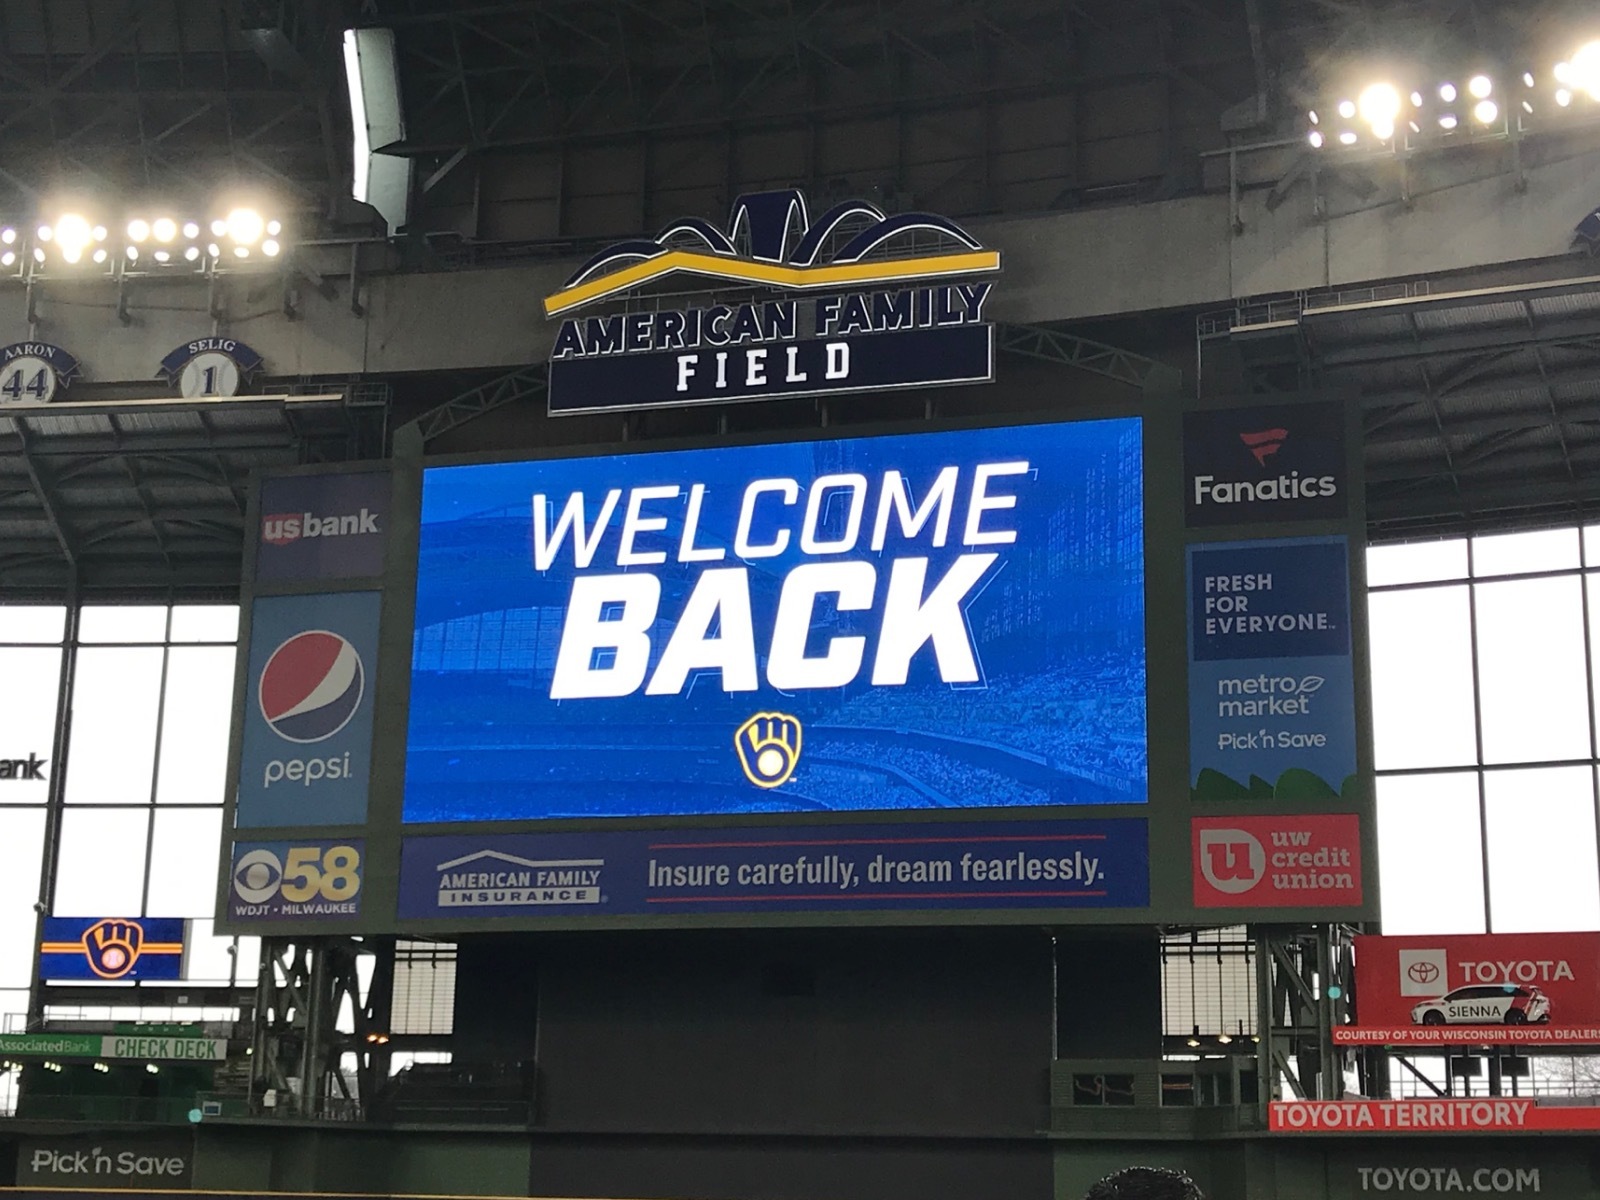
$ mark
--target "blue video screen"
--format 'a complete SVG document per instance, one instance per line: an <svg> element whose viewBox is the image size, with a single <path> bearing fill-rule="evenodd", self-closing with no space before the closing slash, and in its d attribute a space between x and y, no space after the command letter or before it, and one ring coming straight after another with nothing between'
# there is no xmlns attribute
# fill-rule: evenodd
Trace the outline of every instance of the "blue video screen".
<svg viewBox="0 0 1600 1200"><path fill-rule="evenodd" d="M1147 801L1146 686L1141 422L1123 419L430 468L424 470L403 816L407 823L1026 807Z"/></svg>

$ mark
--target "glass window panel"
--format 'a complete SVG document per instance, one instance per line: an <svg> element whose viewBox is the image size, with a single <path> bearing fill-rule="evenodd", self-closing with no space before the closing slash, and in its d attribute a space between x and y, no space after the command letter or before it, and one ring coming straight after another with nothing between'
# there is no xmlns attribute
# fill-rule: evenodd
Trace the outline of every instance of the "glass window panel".
<svg viewBox="0 0 1600 1200"><path fill-rule="evenodd" d="M1600 566L1600 525L1586 526L1582 531L1584 558L1585 563L1591 567Z"/></svg>
<svg viewBox="0 0 1600 1200"><path fill-rule="evenodd" d="M1480 698L1485 762L1496 763L1585 758L1590 755L1590 725L1581 622L1581 586L1577 576L1476 585Z"/></svg>
<svg viewBox="0 0 1600 1200"><path fill-rule="evenodd" d="M174 642L235 642L238 635L239 610L236 604L221 605L182 605L173 607L170 640Z"/></svg>
<svg viewBox="0 0 1600 1200"><path fill-rule="evenodd" d="M1376 763L1378 770L1474 764L1477 756L1471 663L1471 627L1468 592L1465 585L1376 593L1369 597L1369 614Z"/></svg>
<svg viewBox="0 0 1600 1200"><path fill-rule="evenodd" d="M188 952L186 956L184 978L189 982L212 984L227 984L232 981L251 986L257 980L260 952L260 938L251 936L235 938L213 934L213 921L208 918L190 921ZM237 976L234 975L234 945L237 939Z"/></svg>
<svg viewBox="0 0 1600 1200"><path fill-rule="evenodd" d="M49 778L58 766L52 761L62 650L57 647L0 647L0 716L0 760L27 760L32 756L46 761L37 769L44 779L13 778L0 780L0 804L42 804L48 799ZM28 771L12 769L14 776Z"/></svg>
<svg viewBox="0 0 1600 1200"><path fill-rule="evenodd" d="M24 605L0 604L0 643L60 643L64 637L66 611L64 606L50 605Z"/></svg>
<svg viewBox="0 0 1600 1200"><path fill-rule="evenodd" d="M1492 927L1496 933L1600 929L1600 863L1597 859L1593 768L1585 766L1489 772L1485 777L1486 817Z"/></svg>
<svg viewBox="0 0 1600 1200"><path fill-rule="evenodd" d="M45 818L44 809L0 810L0 843L6 847L6 869L0 872L0 987L27 987L31 981L37 915L33 908L39 897Z"/></svg>
<svg viewBox="0 0 1600 1200"><path fill-rule="evenodd" d="M1379 778L1376 790L1382 923L1384 934L1480 933L1486 931L1477 772Z"/></svg>
<svg viewBox="0 0 1600 1200"><path fill-rule="evenodd" d="M73 694L73 711L66 794L67 803L149 803L154 763L163 651L159 648L95 648L79 648Z"/></svg>
<svg viewBox="0 0 1600 1200"><path fill-rule="evenodd" d="M1475 537L1472 543L1473 574L1478 577L1575 568L1580 566L1578 532L1575 527Z"/></svg>
<svg viewBox="0 0 1600 1200"><path fill-rule="evenodd" d="M78 808L63 812L54 915L64 916L104 917L139 915L142 899L150 809L100 809Z"/></svg>
<svg viewBox="0 0 1600 1200"><path fill-rule="evenodd" d="M221 842L221 808L157 810L154 817L149 868L148 896L144 915L163 917L208 917L215 911L217 884L216 872Z"/></svg>
<svg viewBox="0 0 1600 1200"><path fill-rule="evenodd" d="M167 606L98 605L82 607L79 625L79 641L91 643L146 643L164 641L166 636Z"/></svg>
<svg viewBox="0 0 1600 1200"><path fill-rule="evenodd" d="M1368 547L1366 563L1369 587L1399 584L1465 579L1469 573L1465 538L1434 541L1383 544Z"/></svg>
<svg viewBox="0 0 1600 1200"><path fill-rule="evenodd" d="M168 651L165 700L161 726L161 747L157 777L156 802L163 804L219 804L223 801L232 710L235 651L232 646L175 646Z"/></svg>

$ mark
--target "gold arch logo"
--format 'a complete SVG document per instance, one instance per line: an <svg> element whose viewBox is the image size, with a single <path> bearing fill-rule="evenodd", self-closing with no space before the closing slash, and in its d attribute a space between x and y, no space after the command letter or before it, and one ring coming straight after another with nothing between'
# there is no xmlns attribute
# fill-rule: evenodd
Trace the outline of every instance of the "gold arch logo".
<svg viewBox="0 0 1600 1200"><path fill-rule="evenodd" d="M751 783L766 790L779 787L791 779L801 756L803 727L798 717L778 712L761 712L751 716L739 727L734 736L734 746L743 772Z"/></svg>

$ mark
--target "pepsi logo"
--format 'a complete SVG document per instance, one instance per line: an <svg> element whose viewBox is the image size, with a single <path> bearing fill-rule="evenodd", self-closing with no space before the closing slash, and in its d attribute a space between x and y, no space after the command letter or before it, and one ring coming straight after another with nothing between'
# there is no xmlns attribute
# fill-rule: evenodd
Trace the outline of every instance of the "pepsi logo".
<svg viewBox="0 0 1600 1200"><path fill-rule="evenodd" d="M269 727L280 737L295 743L320 742L339 732L354 716L364 693L365 674L363 661L353 645L341 635L325 630L307 630L289 637L272 652L261 674L258 686L258 706Z"/></svg>

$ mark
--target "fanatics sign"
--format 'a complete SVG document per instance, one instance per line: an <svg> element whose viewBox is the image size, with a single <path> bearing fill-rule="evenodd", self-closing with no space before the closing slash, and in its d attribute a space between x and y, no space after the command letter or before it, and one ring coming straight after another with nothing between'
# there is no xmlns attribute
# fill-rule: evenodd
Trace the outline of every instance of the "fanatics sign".
<svg viewBox="0 0 1600 1200"><path fill-rule="evenodd" d="M1186 524L1196 527L1317 519L1337 519L1346 516L1348 485L1343 410L1336 403L1323 402L1184 413L1184 452L1186 487Z"/></svg>

